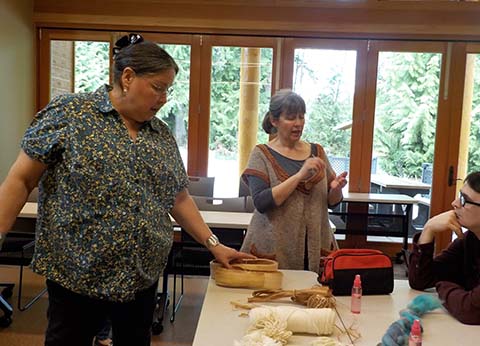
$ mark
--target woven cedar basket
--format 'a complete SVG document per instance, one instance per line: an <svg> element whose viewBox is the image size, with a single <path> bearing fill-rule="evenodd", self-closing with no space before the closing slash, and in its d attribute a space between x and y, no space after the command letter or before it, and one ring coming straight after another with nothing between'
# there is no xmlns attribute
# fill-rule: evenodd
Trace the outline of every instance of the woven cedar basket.
<svg viewBox="0 0 480 346"><path fill-rule="evenodd" d="M278 262L266 259L246 259L233 263L231 269L224 268L222 265L215 261L210 261L210 267L211 277L215 280L217 285L222 286L240 288L263 289L281 289L283 277L283 273L278 271Z"/></svg>

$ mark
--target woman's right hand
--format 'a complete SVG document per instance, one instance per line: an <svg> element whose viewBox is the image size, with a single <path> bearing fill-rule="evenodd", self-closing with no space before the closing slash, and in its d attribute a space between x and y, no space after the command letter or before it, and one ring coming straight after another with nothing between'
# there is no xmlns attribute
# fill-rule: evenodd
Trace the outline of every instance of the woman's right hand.
<svg viewBox="0 0 480 346"><path fill-rule="evenodd" d="M305 181L309 179L325 168L325 164L323 160L321 158L317 157L311 157L306 160L305 161L303 165L297 174L299 177L301 181Z"/></svg>

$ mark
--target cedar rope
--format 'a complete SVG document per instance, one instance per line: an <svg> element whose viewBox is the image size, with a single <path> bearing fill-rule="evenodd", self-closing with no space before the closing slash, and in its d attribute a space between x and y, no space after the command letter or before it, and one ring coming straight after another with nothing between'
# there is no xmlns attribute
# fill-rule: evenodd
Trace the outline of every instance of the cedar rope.
<svg viewBox="0 0 480 346"><path fill-rule="evenodd" d="M248 303L259 302L267 302L284 298L289 298L294 302L308 307L309 308L334 308L336 305L336 301L330 289L325 286L315 286L309 289L291 290L273 290L269 289L257 290L252 293L252 297L248 298Z"/></svg>

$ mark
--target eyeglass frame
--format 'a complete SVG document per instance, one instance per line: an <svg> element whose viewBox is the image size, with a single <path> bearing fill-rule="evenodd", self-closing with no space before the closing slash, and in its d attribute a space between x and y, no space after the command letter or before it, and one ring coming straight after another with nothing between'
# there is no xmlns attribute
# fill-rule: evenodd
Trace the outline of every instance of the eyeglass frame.
<svg viewBox="0 0 480 346"><path fill-rule="evenodd" d="M153 89L158 95L162 95L169 96L172 94L173 90L172 86L168 87L159 86L154 83L150 81L150 83Z"/></svg>
<svg viewBox="0 0 480 346"><path fill-rule="evenodd" d="M462 191L459 191L459 196L458 196L460 203L462 207L465 207L466 204L471 204L476 206L480 206L480 203L471 201L466 199L465 196Z"/></svg>

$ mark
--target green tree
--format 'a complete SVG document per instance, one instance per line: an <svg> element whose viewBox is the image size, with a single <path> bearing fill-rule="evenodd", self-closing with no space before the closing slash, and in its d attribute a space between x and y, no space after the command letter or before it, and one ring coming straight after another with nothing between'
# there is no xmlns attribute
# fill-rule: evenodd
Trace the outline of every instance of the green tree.
<svg viewBox="0 0 480 346"><path fill-rule="evenodd" d="M380 165L383 170L392 175L419 178L422 173L422 163L429 163L433 162L436 114L438 105L438 96L441 55L430 53L381 53L377 89L377 94L375 118L375 147L381 157Z"/></svg>
<svg viewBox="0 0 480 346"><path fill-rule="evenodd" d="M310 106L311 109L307 109L307 119L304 131L306 140L312 142L320 143L325 149L329 155L348 157L350 152L350 131L333 130L339 124L351 121L351 100L345 100L340 98L340 91L343 82L341 78L341 73L333 71L329 80L328 89L320 91L315 100Z"/></svg>
<svg viewBox="0 0 480 346"><path fill-rule="evenodd" d="M388 173L397 176L420 177L422 163L433 163L436 118L441 55L431 53L387 53L381 53L377 85L376 116L374 145L377 154L381 155L380 167ZM237 151L240 62L241 47L215 47L212 52L212 75L211 98L210 148L229 158L235 158ZM322 88L313 102L307 106L307 121L304 132L305 140L321 143L330 155L349 156L350 148L350 132L333 130L339 123L351 121L352 102L351 97L341 96L345 81L342 80L341 66L333 64L327 79L327 87ZM174 133L180 146L186 146L188 123L190 73L190 45L162 45L174 57L180 68L169 101L162 109L157 116L167 123ZM109 80L109 44L105 42L75 41L75 91L92 91ZM480 171L480 55L477 55L472 109L468 165L468 171ZM258 142L266 142L268 137L261 128L261 123L268 108L271 92L271 66L273 53L271 49L261 49L261 62L259 119ZM305 76L318 81L314 71L308 68L308 62L302 61L302 56L296 56L296 78L300 80Z"/></svg>
<svg viewBox="0 0 480 346"><path fill-rule="evenodd" d="M475 61L475 65L474 88L473 87L474 94L472 100L471 125L470 127L469 150L468 163L467 172L480 171L480 54L476 54Z"/></svg>
<svg viewBox="0 0 480 346"><path fill-rule="evenodd" d="M334 130L339 124L351 122L352 114L352 101L351 94L347 90L346 82L343 78L344 72L342 63L338 61L329 62L329 68L326 75L318 75L312 68L312 63L303 49L295 53L295 78L294 85L300 86L304 83L315 85L324 85L318 92L314 100L307 104L306 115L306 121L304 129L304 139L310 142L318 143L322 145L329 156L349 157L350 151L350 131L340 130ZM327 80L326 84L321 82Z"/></svg>
<svg viewBox="0 0 480 346"><path fill-rule="evenodd" d="M178 144L181 147L186 147L187 142L189 107L190 75L190 62L191 50L189 45L171 44L161 44L160 46L168 52L175 60L179 67L179 71L172 87L172 92L168 97L168 102L162 108L156 116L164 121L169 127L174 134Z"/></svg>
<svg viewBox="0 0 480 346"><path fill-rule="evenodd" d="M216 153L227 158L235 158L237 154L238 140L238 117L240 89L240 71L241 51L241 47L214 47L212 51L212 70L210 122L210 150L215 150ZM260 66L259 111L259 116L258 142L265 142L268 138L261 128L261 123L267 110L271 93L271 73L272 49L261 48Z"/></svg>
<svg viewBox="0 0 480 346"><path fill-rule="evenodd" d="M75 92L90 92L95 90L103 84L109 84L109 43L105 42L81 41L74 41L75 61L75 79L74 77Z"/></svg>

